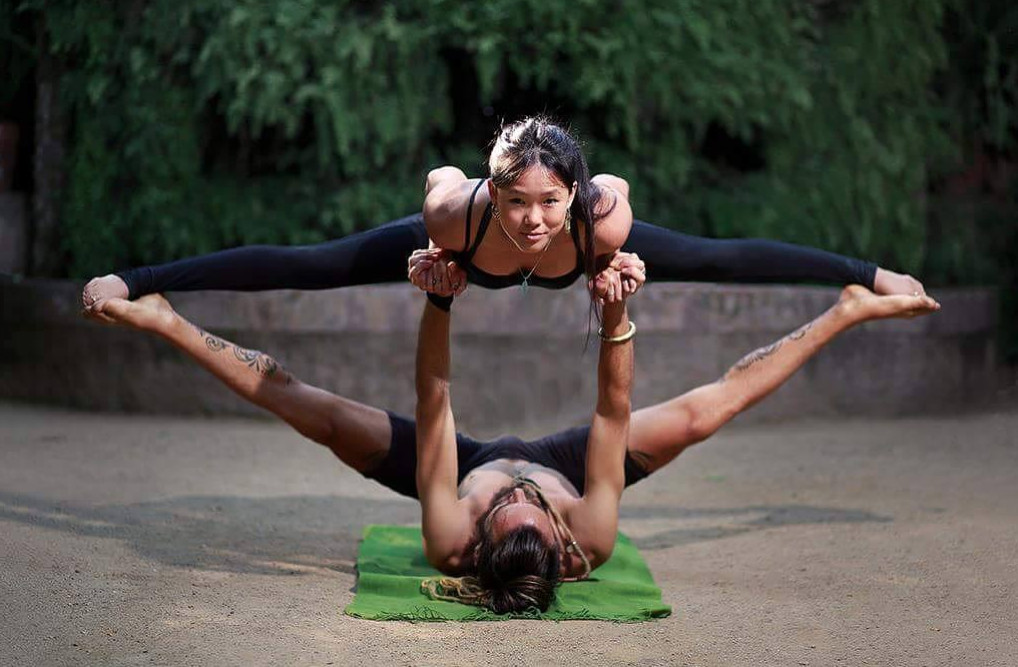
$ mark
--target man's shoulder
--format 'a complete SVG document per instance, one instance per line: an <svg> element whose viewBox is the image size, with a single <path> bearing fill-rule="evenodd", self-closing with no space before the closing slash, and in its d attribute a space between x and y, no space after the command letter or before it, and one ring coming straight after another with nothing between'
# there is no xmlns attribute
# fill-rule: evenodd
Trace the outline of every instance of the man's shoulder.
<svg viewBox="0 0 1018 667"><path fill-rule="evenodd" d="M468 554L466 549L459 552L446 555L444 558L429 558L429 564L443 574L449 576L463 576L470 573L473 567L473 561L472 554Z"/></svg>
<svg viewBox="0 0 1018 667"><path fill-rule="evenodd" d="M604 507L602 503L592 503L589 496L584 496L568 506L560 510L575 539L588 557L595 566L606 561L613 551L616 540L618 517L617 503L614 507Z"/></svg>
<svg viewBox="0 0 1018 667"><path fill-rule="evenodd" d="M471 512L460 502L444 511L440 511L429 516L424 527L424 551L429 563L444 574L455 575L469 567L472 561L473 528L475 520Z"/></svg>

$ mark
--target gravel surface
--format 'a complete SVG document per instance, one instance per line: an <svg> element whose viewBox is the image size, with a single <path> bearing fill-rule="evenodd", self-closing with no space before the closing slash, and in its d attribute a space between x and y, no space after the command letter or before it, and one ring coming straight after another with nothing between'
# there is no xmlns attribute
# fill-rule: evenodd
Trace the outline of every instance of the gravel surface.
<svg viewBox="0 0 1018 667"><path fill-rule="evenodd" d="M592 622L537 622L421 624L366 622L341 615L355 590L354 553L364 523L416 523L417 506L344 468L328 452L273 422L102 415L0 403L0 665L291 665L628 664L649 665L1017 665L1018 649L1018 404L977 415L888 420L848 419L731 427L625 493L620 527L639 545L674 614L663 621L626 625Z"/></svg>

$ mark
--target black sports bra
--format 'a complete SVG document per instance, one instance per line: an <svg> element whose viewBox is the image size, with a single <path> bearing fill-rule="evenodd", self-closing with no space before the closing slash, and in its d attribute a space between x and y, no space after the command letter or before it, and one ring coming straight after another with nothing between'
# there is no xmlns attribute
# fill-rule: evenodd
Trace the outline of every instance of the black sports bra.
<svg viewBox="0 0 1018 667"><path fill-rule="evenodd" d="M459 264L466 272L470 283L491 289L500 289L523 284L523 274L517 271L507 275L491 274L476 267L472 260L489 226L492 216L492 206L490 202L485 208L472 244L470 242L470 221L476 194L486 180L482 179L474 189L468 201L466 218L464 251L454 253ZM574 283L584 272L582 259L583 255L579 240L578 225L574 225L570 233L577 251L577 266L567 274L550 278L533 274L526 280L529 285L550 289L564 289Z"/></svg>

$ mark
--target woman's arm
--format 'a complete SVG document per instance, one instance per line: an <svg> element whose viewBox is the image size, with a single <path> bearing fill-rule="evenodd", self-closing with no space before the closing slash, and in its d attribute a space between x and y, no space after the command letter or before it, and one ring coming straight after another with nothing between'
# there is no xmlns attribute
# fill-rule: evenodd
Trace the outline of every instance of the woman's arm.
<svg viewBox="0 0 1018 667"><path fill-rule="evenodd" d="M595 242L595 254L599 257L613 254L621 248L630 234L633 224L633 215L629 199L629 183L622 178L611 174L597 174L591 180L602 194L595 215L605 215L594 224Z"/></svg>
<svg viewBox="0 0 1018 667"><path fill-rule="evenodd" d="M433 247L456 251L465 250L467 205L472 190L476 187L478 179L468 179L463 171L453 166L444 166L433 170L427 175L423 213L425 226Z"/></svg>
<svg viewBox="0 0 1018 667"><path fill-rule="evenodd" d="M616 175L607 173L603 173L592 176L591 181L598 186L605 186L613 189L624 198L628 201L629 197L630 189L628 181Z"/></svg>

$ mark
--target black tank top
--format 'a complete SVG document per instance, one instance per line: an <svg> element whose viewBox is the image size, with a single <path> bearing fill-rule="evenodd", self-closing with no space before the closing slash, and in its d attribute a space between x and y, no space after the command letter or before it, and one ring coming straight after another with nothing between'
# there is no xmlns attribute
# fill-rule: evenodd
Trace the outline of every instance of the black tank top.
<svg viewBox="0 0 1018 667"><path fill-rule="evenodd" d="M518 271L506 275L490 274L476 267L472 260L489 226L492 216L492 206L490 202L485 208L472 244L470 240L470 221L476 194L486 180L482 179L474 189L468 201L466 218L464 251L455 253L458 263L465 271L470 282L485 288L498 289L522 284L524 275ZM573 225L570 234L577 251L577 266L565 275L554 277L544 277L534 274L530 275L526 282L530 285L550 289L563 289L569 286L584 273L578 230L578 225Z"/></svg>

